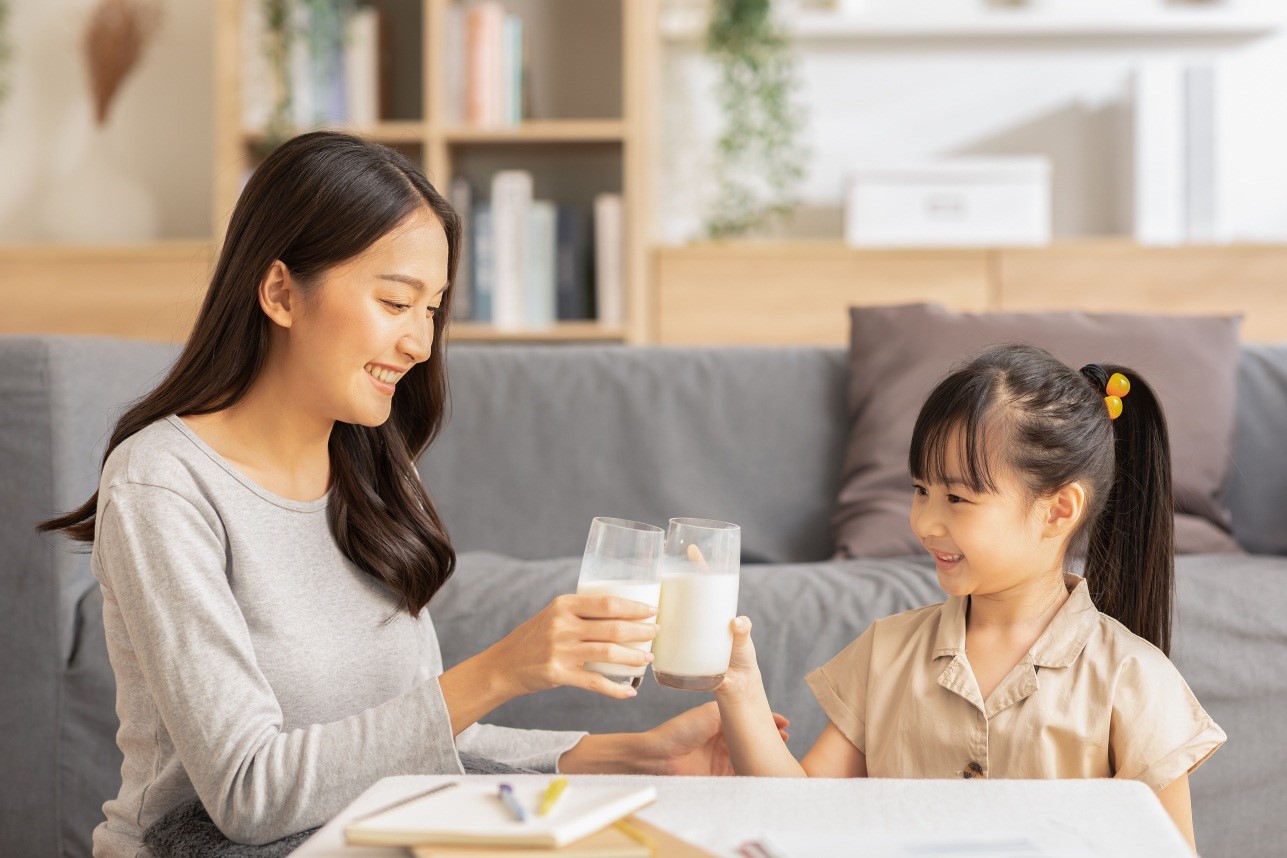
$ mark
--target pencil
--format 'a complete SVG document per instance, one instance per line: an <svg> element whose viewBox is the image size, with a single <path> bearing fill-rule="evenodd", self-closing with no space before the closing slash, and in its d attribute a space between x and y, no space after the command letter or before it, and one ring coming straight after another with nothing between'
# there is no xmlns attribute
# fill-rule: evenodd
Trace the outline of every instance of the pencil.
<svg viewBox="0 0 1287 858"><path fill-rule="evenodd" d="M517 821L521 822L526 821L526 814L522 806L518 801L513 792L512 788L509 784L501 783L498 789L498 797L513 815Z"/></svg>
<svg viewBox="0 0 1287 858"><path fill-rule="evenodd" d="M623 833L648 848L654 855L656 851L656 843L646 834L628 820L622 818L613 825Z"/></svg>
<svg viewBox="0 0 1287 858"><path fill-rule="evenodd" d="M542 798L537 811L537 815L543 817L547 815L553 808L563 793L566 788L568 783L566 778L559 777L555 779L548 785Z"/></svg>

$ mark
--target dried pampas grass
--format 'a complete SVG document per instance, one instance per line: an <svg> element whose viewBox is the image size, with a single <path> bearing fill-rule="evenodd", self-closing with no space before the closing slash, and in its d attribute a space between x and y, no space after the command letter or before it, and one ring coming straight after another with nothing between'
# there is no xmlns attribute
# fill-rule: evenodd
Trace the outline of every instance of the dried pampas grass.
<svg viewBox="0 0 1287 858"><path fill-rule="evenodd" d="M101 0L91 13L84 37L84 47L90 84L93 97L96 123L101 126L105 123L113 100L123 82L136 66L161 20L160 7L151 0Z"/></svg>

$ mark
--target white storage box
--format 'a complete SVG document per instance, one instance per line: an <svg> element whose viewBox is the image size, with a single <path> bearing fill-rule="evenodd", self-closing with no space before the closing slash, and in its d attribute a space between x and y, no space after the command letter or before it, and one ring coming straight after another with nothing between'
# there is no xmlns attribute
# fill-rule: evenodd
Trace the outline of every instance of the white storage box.
<svg viewBox="0 0 1287 858"><path fill-rule="evenodd" d="M967 158L897 164L860 166L851 173L845 196L844 237L848 244L861 247L924 246L1039 245L1050 241L1050 163L1045 157Z"/></svg>

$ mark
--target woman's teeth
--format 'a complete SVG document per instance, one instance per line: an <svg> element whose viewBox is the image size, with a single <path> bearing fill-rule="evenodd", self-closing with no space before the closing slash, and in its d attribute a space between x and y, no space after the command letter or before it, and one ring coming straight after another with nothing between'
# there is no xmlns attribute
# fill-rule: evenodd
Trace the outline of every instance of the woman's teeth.
<svg viewBox="0 0 1287 858"><path fill-rule="evenodd" d="M963 555L957 554L945 554L938 552L933 552L934 556L940 561L946 563L950 563L955 562L963 558Z"/></svg>
<svg viewBox="0 0 1287 858"><path fill-rule="evenodd" d="M379 380L386 383L395 383L402 377L403 373L387 369L371 364L367 364L364 369L374 377Z"/></svg>

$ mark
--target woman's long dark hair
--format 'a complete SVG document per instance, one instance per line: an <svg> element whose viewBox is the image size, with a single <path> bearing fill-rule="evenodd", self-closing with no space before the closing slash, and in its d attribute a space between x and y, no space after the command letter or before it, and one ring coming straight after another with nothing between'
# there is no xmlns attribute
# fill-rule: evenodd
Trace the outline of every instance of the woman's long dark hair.
<svg viewBox="0 0 1287 858"><path fill-rule="evenodd" d="M401 608L416 616L453 572L456 558L445 529L418 477L414 463L440 430L448 401L443 346L459 255L461 227L458 216L413 163L392 149L344 133L314 132L291 139L273 152L253 173L235 208L213 277L192 331L178 359L160 385L132 405L115 425L103 461L127 438L166 415L197 415L220 411L237 403L253 385L267 358L272 323L259 306L256 292L273 262L280 259L305 289L315 286L326 271L362 253L418 209L428 207L442 225L448 241L448 284L441 311L434 315L434 342L430 359L413 367L398 383L389 420L376 428L337 422L329 439L331 486L328 510L329 526L346 558L394 592ZM62 531L76 541L94 540L97 493L78 509L40 524L41 532Z"/></svg>
<svg viewBox="0 0 1287 858"><path fill-rule="evenodd" d="M940 483L946 480L949 445L957 444L963 473L955 474L974 492L996 491L995 468L1007 468L1022 481L1031 499L1047 496L1076 481L1087 490L1087 511L1070 544L1085 544L1085 575L1092 598L1099 609L1169 654L1174 586L1174 507L1168 435L1163 411L1152 389L1138 373L1121 366L1091 364L1077 372L1041 349L1020 344L991 348L943 380L928 397L916 421L908 463L914 479ZM1120 417L1111 420L1104 401L1107 379L1118 371L1131 382Z"/></svg>

